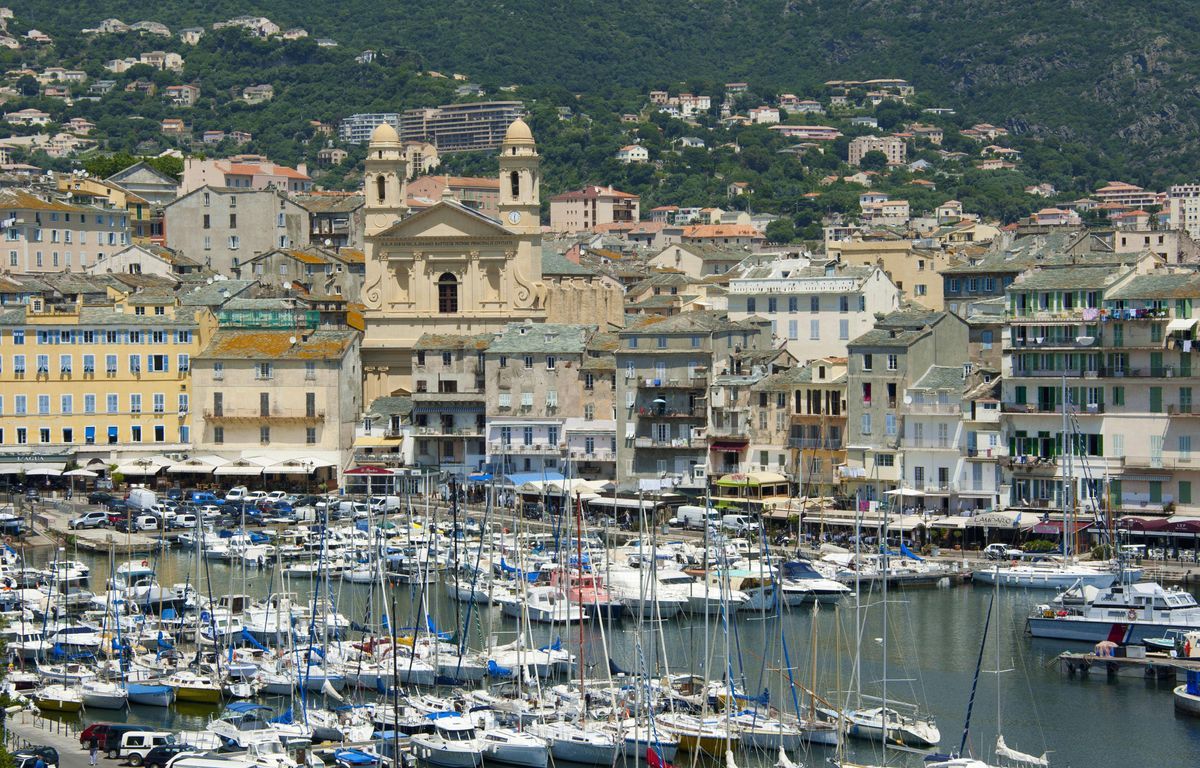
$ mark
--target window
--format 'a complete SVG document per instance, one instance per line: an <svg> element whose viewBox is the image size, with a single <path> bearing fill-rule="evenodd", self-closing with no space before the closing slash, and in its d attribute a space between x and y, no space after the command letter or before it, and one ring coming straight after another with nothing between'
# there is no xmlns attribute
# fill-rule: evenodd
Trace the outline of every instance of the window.
<svg viewBox="0 0 1200 768"><path fill-rule="evenodd" d="M130 409L130 414L141 414L141 408L142 398L140 393L133 393L129 395Z"/></svg>
<svg viewBox="0 0 1200 768"><path fill-rule="evenodd" d="M556 358L553 356L547 356L546 361L546 366L547 370L556 370Z"/></svg>
<svg viewBox="0 0 1200 768"><path fill-rule="evenodd" d="M38 415L50 415L50 396L44 394L42 395L38 395L37 399L38 407Z"/></svg>
<svg viewBox="0 0 1200 768"><path fill-rule="evenodd" d="M229 228L233 229L237 228L237 213L229 213Z"/></svg>
<svg viewBox="0 0 1200 768"><path fill-rule="evenodd" d="M83 372L86 374L91 374L95 372L95 356L91 354L85 354L83 357Z"/></svg>
<svg viewBox="0 0 1200 768"><path fill-rule="evenodd" d="M228 239L228 248L231 250L236 250L240 248L240 237L235 235L231 235Z"/></svg>
<svg viewBox="0 0 1200 768"><path fill-rule="evenodd" d="M1191 446L1192 444L1191 435L1178 435L1178 446L1179 460L1189 462L1191 461Z"/></svg>
<svg viewBox="0 0 1200 768"><path fill-rule="evenodd" d="M777 313L777 297L769 297L767 301L768 301L768 313Z"/></svg>
<svg viewBox="0 0 1200 768"><path fill-rule="evenodd" d="M165 425L155 425L153 429L154 431L154 441L160 443L165 441Z"/></svg>
<svg viewBox="0 0 1200 768"><path fill-rule="evenodd" d="M701 344L701 336L692 336L690 341L691 345L691 348L696 349L700 348Z"/></svg>
<svg viewBox="0 0 1200 768"><path fill-rule="evenodd" d="M262 416L266 416L270 415L270 393L264 392L260 392L259 415Z"/></svg>
<svg viewBox="0 0 1200 768"><path fill-rule="evenodd" d="M141 360L140 355L129 355L129 369L131 373L140 373L141 369Z"/></svg>
<svg viewBox="0 0 1200 768"><path fill-rule="evenodd" d="M64 374L68 374L72 373L73 360L71 355L60 355L60 373Z"/></svg>
<svg viewBox="0 0 1200 768"><path fill-rule="evenodd" d="M12 343L15 345L24 345L25 341L25 331L22 329L15 329L12 333Z"/></svg>
<svg viewBox="0 0 1200 768"><path fill-rule="evenodd" d="M798 340L798 321L794 320L788 320L788 336L789 340Z"/></svg>
<svg viewBox="0 0 1200 768"><path fill-rule="evenodd" d="M533 392L522 392L521 395L521 406L524 408L531 408L533 405Z"/></svg>
<svg viewBox="0 0 1200 768"><path fill-rule="evenodd" d="M512 427L508 426L503 426L500 431L501 443L506 446L512 445Z"/></svg>
<svg viewBox="0 0 1200 768"><path fill-rule="evenodd" d="M37 363L37 374L47 374L49 371L49 355L37 355L36 361Z"/></svg>
<svg viewBox="0 0 1200 768"><path fill-rule="evenodd" d="M820 340L820 320L816 319L810 320L810 340Z"/></svg>
<svg viewBox="0 0 1200 768"><path fill-rule="evenodd" d="M887 357L887 370L892 371L896 371L898 366L898 360L897 355L893 354L889 354Z"/></svg>
<svg viewBox="0 0 1200 768"><path fill-rule="evenodd" d="M885 434L888 436L895 436L897 433L897 419L895 414L891 413L887 413L885 416Z"/></svg>
<svg viewBox="0 0 1200 768"><path fill-rule="evenodd" d="M269 362L261 362L255 364L255 378L258 380L269 380L273 378L273 364Z"/></svg>
<svg viewBox="0 0 1200 768"><path fill-rule="evenodd" d="M149 372L166 372L169 370L168 355L162 354L160 355L147 355L147 367Z"/></svg>
<svg viewBox="0 0 1200 768"><path fill-rule="evenodd" d="M877 466L886 467L893 467L895 464L895 455L890 453L881 453L876 455L875 462Z"/></svg>
<svg viewBox="0 0 1200 768"><path fill-rule="evenodd" d="M984 330L981 334L981 346L983 350L991 350L993 346L993 330Z"/></svg>
<svg viewBox="0 0 1200 768"><path fill-rule="evenodd" d="M593 420L595 415L595 408L594 404L589 403L584 405L584 418L589 421Z"/></svg>
<svg viewBox="0 0 1200 768"><path fill-rule="evenodd" d="M117 394L108 394L106 397L106 412L110 414L114 414L118 413L119 407Z"/></svg>
<svg viewBox="0 0 1200 768"><path fill-rule="evenodd" d="M224 371L223 362L213 362L213 379L218 381L223 380L224 376Z"/></svg>
<svg viewBox="0 0 1200 768"><path fill-rule="evenodd" d="M871 371L873 363L873 358L872 354L868 353L864 353L862 356L862 371Z"/></svg>
<svg viewBox="0 0 1200 768"><path fill-rule="evenodd" d="M224 428L220 426L216 426L213 430L213 440L214 444L224 444Z"/></svg>
<svg viewBox="0 0 1200 768"><path fill-rule="evenodd" d="M118 364L117 361L118 359L116 354L106 355L106 374L109 376L116 376Z"/></svg>
<svg viewBox="0 0 1200 768"><path fill-rule="evenodd" d="M270 426L260 426L260 443L265 444L270 444Z"/></svg>
<svg viewBox="0 0 1200 768"><path fill-rule="evenodd" d="M25 355L14 355L13 361L14 369L14 375L23 376L25 372Z"/></svg>
<svg viewBox="0 0 1200 768"><path fill-rule="evenodd" d="M39 431L39 441L42 443L49 443L51 440L51 430L47 428L40 428Z"/></svg>
<svg viewBox="0 0 1200 768"><path fill-rule="evenodd" d="M209 214L204 214L202 217L202 229L211 229L211 220Z"/></svg>
<svg viewBox="0 0 1200 768"><path fill-rule="evenodd" d="M749 313L754 313L756 310L756 299L753 297L748 297L746 305L746 311Z"/></svg>
<svg viewBox="0 0 1200 768"><path fill-rule="evenodd" d="M507 409L511 407L511 394L507 393L500 393L498 396L498 406L502 409Z"/></svg>
<svg viewBox="0 0 1200 768"><path fill-rule="evenodd" d="M84 394L84 413L90 415L96 412L96 394Z"/></svg>
<svg viewBox="0 0 1200 768"><path fill-rule="evenodd" d="M156 393L152 395L152 403L153 413L157 414L161 414L165 412L165 395L161 393Z"/></svg>
<svg viewBox="0 0 1200 768"><path fill-rule="evenodd" d="M17 433L17 444L27 444L27 430L24 428L17 428L16 435Z"/></svg>
<svg viewBox="0 0 1200 768"><path fill-rule="evenodd" d="M458 282L454 275L444 272L437 281L438 299L438 311L443 314L453 314L459 312L458 299Z"/></svg>
<svg viewBox="0 0 1200 768"><path fill-rule="evenodd" d="M60 395L60 412L64 415L69 415L73 414L73 396L68 394Z"/></svg>
<svg viewBox="0 0 1200 768"><path fill-rule="evenodd" d="M546 394L546 404L548 408L557 408L558 405L557 390L548 390Z"/></svg>
<svg viewBox="0 0 1200 768"><path fill-rule="evenodd" d="M839 322L839 340L848 340L849 336L849 320L845 319L841 319Z"/></svg>
<svg viewBox="0 0 1200 768"><path fill-rule="evenodd" d="M528 446L533 444L533 438L534 432L533 427L527 426L522 428L522 441L524 445Z"/></svg>
<svg viewBox="0 0 1200 768"><path fill-rule="evenodd" d="M849 312L849 297L844 295L839 297L839 313L845 313Z"/></svg>
<svg viewBox="0 0 1200 768"><path fill-rule="evenodd" d="M186 393L180 393L178 396L178 413L183 414L187 413L189 410L189 395Z"/></svg>
<svg viewBox="0 0 1200 768"><path fill-rule="evenodd" d="M190 368L190 358L188 354L179 354L177 357L177 370L181 373L187 372Z"/></svg>
<svg viewBox="0 0 1200 768"><path fill-rule="evenodd" d="M316 394L313 392L307 392L305 395L305 408L306 406L305 414L307 418L316 418Z"/></svg>
<svg viewBox="0 0 1200 768"><path fill-rule="evenodd" d="M317 440L317 431L315 427L306 427L306 444L311 445L316 444Z"/></svg>
<svg viewBox="0 0 1200 768"><path fill-rule="evenodd" d="M872 434L871 413L865 413L861 415L861 433L864 435L868 435Z"/></svg>

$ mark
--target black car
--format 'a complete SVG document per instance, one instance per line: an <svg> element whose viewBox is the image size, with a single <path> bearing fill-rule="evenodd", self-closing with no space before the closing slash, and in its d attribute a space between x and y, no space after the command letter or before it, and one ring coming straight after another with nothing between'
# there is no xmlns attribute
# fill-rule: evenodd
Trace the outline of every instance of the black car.
<svg viewBox="0 0 1200 768"><path fill-rule="evenodd" d="M98 491L87 494L87 500L88 504L106 506L114 499L113 495L106 492Z"/></svg>
<svg viewBox="0 0 1200 768"><path fill-rule="evenodd" d="M193 746L185 744L168 744L155 747L148 752L143 761L144 768L164 768L167 763L174 757L179 754L185 752L199 752L200 750Z"/></svg>
<svg viewBox="0 0 1200 768"><path fill-rule="evenodd" d="M37 488L31 487L25 490L25 498L28 500L37 500L40 498L40 494Z"/></svg>

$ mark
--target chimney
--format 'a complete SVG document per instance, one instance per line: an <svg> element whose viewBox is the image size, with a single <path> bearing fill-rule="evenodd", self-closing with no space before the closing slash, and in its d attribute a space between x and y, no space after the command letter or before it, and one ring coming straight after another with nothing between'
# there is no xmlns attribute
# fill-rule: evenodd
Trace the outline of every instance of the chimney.
<svg viewBox="0 0 1200 768"><path fill-rule="evenodd" d="M307 164L304 162L302 162L297 165L296 169L298 173L302 174L307 176L308 174Z"/></svg>

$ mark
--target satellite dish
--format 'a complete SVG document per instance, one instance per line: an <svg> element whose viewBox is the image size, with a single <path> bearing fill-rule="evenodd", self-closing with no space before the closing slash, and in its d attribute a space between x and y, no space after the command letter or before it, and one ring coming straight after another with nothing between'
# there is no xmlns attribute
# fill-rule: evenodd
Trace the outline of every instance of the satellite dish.
<svg viewBox="0 0 1200 768"><path fill-rule="evenodd" d="M911 405L912 403L912 399L911 395L907 394L903 397L903 402L907 405Z"/></svg>
<svg viewBox="0 0 1200 768"><path fill-rule="evenodd" d="M297 337L293 336L292 335L289 339L290 344L294 344L293 345L297 343Z"/></svg>
<svg viewBox="0 0 1200 768"><path fill-rule="evenodd" d="M327 238L324 241L324 245L328 247L333 245L331 239Z"/></svg>

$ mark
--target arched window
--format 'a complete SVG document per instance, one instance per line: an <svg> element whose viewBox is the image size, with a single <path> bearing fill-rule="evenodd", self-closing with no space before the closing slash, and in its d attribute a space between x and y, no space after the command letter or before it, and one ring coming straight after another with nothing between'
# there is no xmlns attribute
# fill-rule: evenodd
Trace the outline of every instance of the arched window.
<svg viewBox="0 0 1200 768"><path fill-rule="evenodd" d="M385 200L386 194L386 178L382 175L378 175L376 178L376 183L377 201L382 204Z"/></svg>
<svg viewBox="0 0 1200 768"><path fill-rule="evenodd" d="M439 313L450 314L458 312L458 282L454 275L449 273L444 273L439 278L437 282L438 292L438 309Z"/></svg>
<svg viewBox="0 0 1200 768"><path fill-rule="evenodd" d="M520 179L519 172L513 171L511 174L511 194L514 199L518 199L520 196Z"/></svg>

